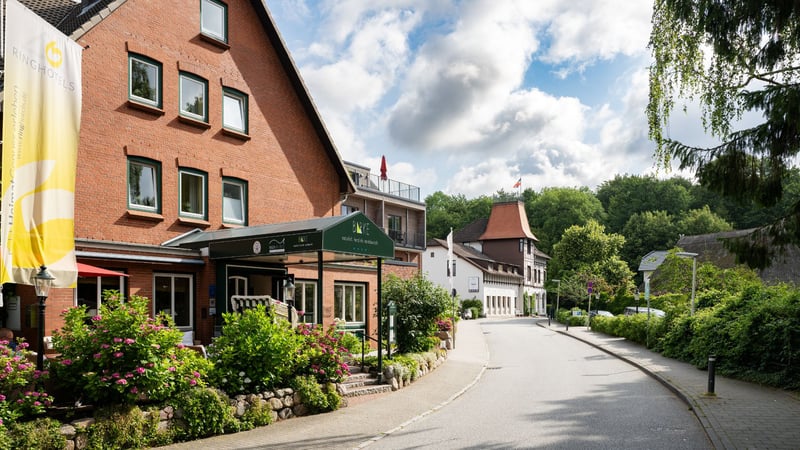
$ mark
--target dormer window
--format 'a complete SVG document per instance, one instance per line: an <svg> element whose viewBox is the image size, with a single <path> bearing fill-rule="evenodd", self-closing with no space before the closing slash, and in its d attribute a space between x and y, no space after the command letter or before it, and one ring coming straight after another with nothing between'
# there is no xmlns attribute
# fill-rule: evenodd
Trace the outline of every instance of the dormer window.
<svg viewBox="0 0 800 450"><path fill-rule="evenodd" d="M201 0L201 33L216 40L227 44L228 40L227 13L227 5L221 1L215 0Z"/></svg>

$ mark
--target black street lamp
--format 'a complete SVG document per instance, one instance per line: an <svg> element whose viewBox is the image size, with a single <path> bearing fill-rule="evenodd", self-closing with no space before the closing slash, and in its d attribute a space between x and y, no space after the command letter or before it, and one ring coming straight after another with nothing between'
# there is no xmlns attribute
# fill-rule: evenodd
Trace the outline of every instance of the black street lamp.
<svg viewBox="0 0 800 450"><path fill-rule="evenodd" d="M46 266L41 265L38 273L33 277L33 282L38 300L39 307L38 316L38 337L37 360L37 370L42 372L43 368L45 345L44 341L45 321L45 303L55 278L48 272Z"/></svg>
<svg viewBox="0 0 800 450"><path fill-rule="evenodd" d="M289 318L290 323L294 324L292 317L295 313L294 301L295 291L296 288L293 282L294 275L288 275L284 282L283 288L284 290L284 302L286 302L289 308Z"/></svg>

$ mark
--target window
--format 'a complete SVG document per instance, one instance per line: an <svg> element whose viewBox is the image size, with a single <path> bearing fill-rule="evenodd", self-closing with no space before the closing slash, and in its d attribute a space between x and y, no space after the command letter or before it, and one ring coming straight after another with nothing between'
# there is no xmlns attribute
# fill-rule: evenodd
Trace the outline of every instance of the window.
<svg viewBox="0 0 800 450"><path fill-rule="evenodd" d="M399 243L403 243L402 220L401 216L392 215L388 215L388 233L390 238Z"/></svg>
<svg viewBox="0 0 800 450"><path fill-rule="evenodd" d="M125 280L121 272L120 277L78 277L77 282L77 288L72 292L75 292L75 306L86 306L87 315L93 316L99 313L103 297L102 293L106 290L116 290L124 295L125 291Z"/></svg>
<svg viewBox="0 0 800 450"><path fill-rule="evenodd" d="M206 220L206 212L206 174L202 172L185 169L179 170L179 211L181 216L189 217Z"/></svg>
<svg viewBox="0 0 800 450"><path fill-rule="evenodd" d="M179 94L180 110L181 115L204 122L208 122L207 107L207 81L199 77L186 73L180 73L180 90Z"/></svg>
<svg viewBox="0 0 800 450"><path fill-rule="evenodd" d="M153 60L139 55L129 54L129 99L136 102L143 103L158 108L162 108L161 91L161 86L162 82L161 78L162 68L161 64Z"/></svg>
<svg viewBox="0 0 800 450"><path fill-rule="evenodd" d="M354 206L342 204L341 209L341 214L343 215L347 215L360 210L359 209L359 208Z"/></svg>
<svg viewBox="0 0 800 450"><path fill-rule="evenodd" d="M362 284L340 283L336 283L334 287L334 314L337 319L343 320L347 323L365 323L364 312L366 308L365 301L366 303L365 286Z"/></svg>
<svg viewBox="0 0 800 450"><path fill-rule="evenodd" d="M248 134L248 96L241 92L228 88L223 88L223 127L227 129L235 131L244 134Z"/></svg>
<svg viewBox="0 0 800 450"><path fill-rule="evenodd" d="M217 0L201 0L201 33L219 41L227 43L228 39L227 32L227 5Z"/></svg>
<svg viewBox="0 0 800 450"><path fill-rule="evenodd" d="M172 317L177 327L185 330L193 327L193 279L191 275L173 274L156 274L154 277L154 285L153 289L154 297L153 303L154 315L163 312Z"/></svg>
<svg viewBox="0 0 800 450"><path fill-rule="evenodd" d="M234 179L223 179L222 185L223 207L223 222L228 223L242 225L246 225L247 221L247 183L243 181Z"/></svg>
<svg viewBox="0 0 800 450"><path fill-rule="evenodd" d="M297 281L296 283L295 300L295 308L299 311L303 311L303 316L300 317L300 321L304 323L315 323L315 319L317 283L314 281Z"/></svg>
<svg viewBox="0 0 800 450"><path fill-rule="evenodd" d="M161 213L160 197L161 168L160 163L150 160L135 158L128 159L128 208L150 211L156 213Z"/></svg>
<svg viewBox="0 0 800 450"><path fill-rule="evenodd" d="M529 282L531 282L532 278L532 270L530 266L527 266L526 269L526 280Z"/></svg>

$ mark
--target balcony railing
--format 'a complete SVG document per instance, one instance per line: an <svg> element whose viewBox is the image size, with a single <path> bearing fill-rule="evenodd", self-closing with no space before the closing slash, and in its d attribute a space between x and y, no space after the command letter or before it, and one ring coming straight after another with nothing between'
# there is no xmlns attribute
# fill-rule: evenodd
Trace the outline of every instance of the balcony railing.
<svg viewBox="0 0 800 450"><path fill-rule="evenodd" d="M394 241L397 247L419 249L425 249L425 233L409 233L404 231L389 229L387 232L388 236Z"/></svg>
<svg viewBox="0 0 800 450"><path fill-rule="evenodd" d="M416 186L411 185L391 179L382 180L379 175L373 174L366 176L360 176L353 180L357 187L377 191L389 195L417 202L420 202L420 188Z"/></svg>

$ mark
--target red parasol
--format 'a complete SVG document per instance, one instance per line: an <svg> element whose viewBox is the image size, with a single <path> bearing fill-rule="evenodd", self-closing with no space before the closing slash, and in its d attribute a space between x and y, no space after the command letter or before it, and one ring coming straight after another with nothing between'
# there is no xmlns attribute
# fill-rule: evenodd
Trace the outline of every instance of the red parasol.
<svg viewBox="0 0 800 450"><path fill-rule="evenodd" d="M385 156L382 156L380 171L381 172L380 177L381 180L387 180L387 169Z"/></svg>

